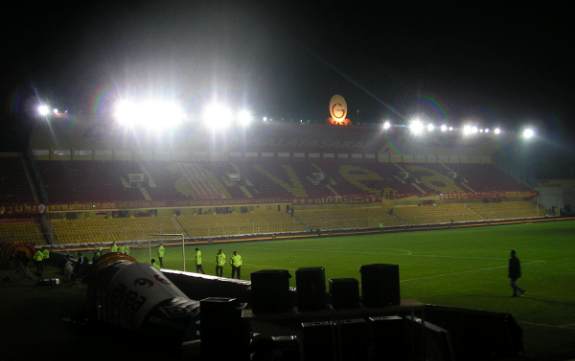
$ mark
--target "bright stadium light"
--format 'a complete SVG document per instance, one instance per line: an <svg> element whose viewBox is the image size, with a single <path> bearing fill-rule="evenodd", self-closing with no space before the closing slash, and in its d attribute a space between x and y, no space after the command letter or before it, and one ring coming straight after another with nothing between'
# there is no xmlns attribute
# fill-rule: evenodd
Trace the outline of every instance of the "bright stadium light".
<svg viewBox="0 0 575 361"><path fill-rule="evenodd" d="M495 128L493 131L494 134L496 135L500 135L502 132L500 128Z"/></svg>
<svg viewBox="0 0 575 361"><path fill-rule="evenodd" d="M242 127L247 127L252 123L253 119L252 113L247 110L240 110L237 115L237 120L238 124Z"/></svg>
<svg viewBox="0 0 575 361"><path fill-rule="evenodd" d="M182 107L178 104L172 101L158 100L153 100L148 106L147 110L150 112L151 116L148 123L148 128L172 128L181 124L185 118L185 113Z"/></svg>
<svg viewBox="0 0 575 361"><path fill-rule="evenodd" d="M451 125L448 129L450 132L454 131L454 129Z"/></svg>
<svg viewBox="0 0 575 361"><path fill-rule="evenodd" d="M429 123L427 126L427 131L429 132L433 132L435 129L435 125L433 123Z"/></svg>
<svg viewBox="0 0 575 361"><path fill-rule="evenodd" d="M423 122L417 118L415 118L409 122L409 130L413 135L418 136L422 134L423 134L425 128Z"/></svg>
<svg viewBox="0 0 575 361"><path fill-rule="evenodd" d="M524 128L521 134L521 137L526 140L529 140L535 137L536 134L534 129L529 127L528 128Z"/></svg>
<svg viewBox="0 0 575 361"><path fill-rule="evenodd" d="M391 128L391 124L390 121L385 121L383 124L383 130L387 131L388 130Z"/></svg>
<svg viewBox="0 0 575 361"><path fill-rule="evenodd" d="M42 117L47 117L50 113L50 106L46 104L39 104L37 108L37 114Z"/></svg>
<svg viewBox="0 0 575 361"><path fill-rule="evenodd" d="M478 127L473 125L464 125L462 131L463 135L466 136L472 136L478 133L479 131Z"/></svg>
<svg viewBox="0 0 575 361"><path fill-rule="evenodd" d="M486 128L485 131L485 133L490 133L490 129L488 128Z"/></svg>
<svg viewBox="0 0 575 361"><path fill-rule="evenodd" d="M136 104L128 100L121 100L116 103L114 110L114 117L119 124L123 126L129 127L134 126L138 119L138 110Z"/></svg>
<svg viewBox="0 0 575 361"><path fill-rule="evenodd" d="M223 130L227 128L231 125L232 119L232 113L230 109L225 105L218 103L210 103L204 108L203 115L203 124L207 127L213 130Z"/></svg>
<svg viewBox="0 0 575 361"><path fill-rule="evenodd" d="M440 127L440 131L444 133L448 131L448 126L446 124L442 124Z"/></svg>
<svg viewBox="0 0 575 361"><path fill-rule="evenodd" d="M117 122L121 125L127 127L141 126L150 130L161 130L175 127L181 123L185 118L185 113L181 107L173 101L158 99L149 99L144 101L136 102L129 100L121 100L117 102L114 111L114 116Z"/></svg>

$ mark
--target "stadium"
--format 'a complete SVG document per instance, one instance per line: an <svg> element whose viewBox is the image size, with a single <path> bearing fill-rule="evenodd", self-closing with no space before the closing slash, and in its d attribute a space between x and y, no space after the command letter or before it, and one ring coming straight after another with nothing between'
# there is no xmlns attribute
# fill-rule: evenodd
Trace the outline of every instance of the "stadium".
<svg viewBox="0 0 575 361"><path fill-rule="evenodd" d="M402 94L406 81L391 96L376 82L403 77L420 81L418 70L377 70L379 62L362 81L361 68L388 51L352 53L363 45L341 45L355 56L343 60L320 45L314 46L312 37L326 30L301 30L311 45L297 45L294 51L282 42L281 30L271 36L253 24L266 23L259 10L233 9L222 18L188 4L194 25L172 25L190 32L193 46L179 39L172 59L153 62L162 51L151 44L165 44L150 36L151 56L139 54L126 62L128 77L115 76L97 95L74 94L74 89L99 87L89 72L110 60L94 50L79 70L69 66L50 79L65 86L47 85L26 100L11 94L11 112L26 130L22 145L6 147L16 132L3 125L0 154L0 316L5 327L0 354L2 361L37 358L193 360L410 360L506 360L568 361L575 358L574 230L575 178L568 127L559 129L559 121L523 121L526 117L477 116L464 101L468 83L449 94L464 110L457 113L434 98ZM340 10L329 10L327 19L316 21L342 44L375 37L353 27L337 28ZM289 31L317 23L304 21L306 10L297 8L294 25L282 15L266 21L289 24ZM541 103L520 101L526 110L545 108ZM413 38L382 31L399 43ZM281 49L289 49L261 56L259 48ZM205 86L210 75L218 80L218 87ZM193 82L179 62L193 69ZM121 45L128 44L129 32L119 37ZM413 39L426 39L424 26ZM484 108L503 106L490 104L473 99ZM474 76L476 83L492 70ZM111 21L110 27L130 28ZM189 46L195 58L181 50ZM356 16L367 24L369 16ZM134 39L144 38L141 28Z"/></svg>
<svg viewBox="0 0 575 361"><path fill-rule="evenodd" d="M193 248L203 248L207 273L213 274L216 249L239 250L245 260L244 279L249 280L252 272L269 269L287 269L293 274L302 267L323 266L329 279L358 277L360 266L372 263L399 264L402 302L442 305L513 314L524 329L526 346L545 349L540 340L542 333L564 341L572 336L571 320L567 309L571 298L568 277L547 285L541 282L569 263L562 263L573 249L568 240L575 224L565 216L567 207L545 202L544 196L494 161L503 144L527 141L510 131L489 133L483 129L467 134L467 126L438 125L435 133L427 124L419 135L415 119L410 124L338 125L289 124L255 120L249 127L214 128L182 124L177 134L163 134L169 145L149 135L147 127L126 127L114 118L104 128L101 120L75 118L64 121L55 118L37 125L31 138L29 154L2 154L2 215L1 232L3 245L27 249L48 248L57 267L57 254L79 257L82 251L90 260L95 252L115 245L128 246L130 255L147 265L161 243L168 246L165 269L189 271L195 267ZM514 304L505 280L506 256L512 247L521 250L527 275L524 282L530 294ZM554 248L539 243L553 241ZM546 304L551 297L558 303Z"/></svg>

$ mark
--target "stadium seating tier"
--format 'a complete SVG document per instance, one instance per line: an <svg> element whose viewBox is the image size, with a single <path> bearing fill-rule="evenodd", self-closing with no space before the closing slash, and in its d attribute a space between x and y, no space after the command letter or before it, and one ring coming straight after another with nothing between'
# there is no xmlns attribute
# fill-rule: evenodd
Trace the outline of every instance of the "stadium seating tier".
<svg viewBox="0 0 575 361"><path fill-rule="evenodd" d="M270 201L300 199L315 199L329 197L359 195L369 195L382 196L385 192L399 196L468 192L487 192L528 191L527 187L510 177L493 165L487 164L462 165L381 163L374 161L328 160L324 159L282 160L269 160L210 162L160 162L110 161L39 161L38 166L50 204L81 202L98 202L151 201L174 202L246 201L257 200Z"/></svg>

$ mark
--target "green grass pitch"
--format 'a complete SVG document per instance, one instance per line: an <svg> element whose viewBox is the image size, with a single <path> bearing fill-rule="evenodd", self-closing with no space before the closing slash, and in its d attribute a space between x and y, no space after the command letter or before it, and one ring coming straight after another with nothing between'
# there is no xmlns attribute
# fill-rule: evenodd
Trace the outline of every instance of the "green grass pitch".
<svg viewBox="0 0 575 361"><path fill-rule="evenodd" d="M229 258L235 249L243 256L242 278L248 280L251 272L263 269L288 269L292 275L292 284L295 284L295 269L312 265L325 267L327 278L346 277L360 278L359 269L361 265L373 263L391 263L400 265L401 297L421 302L512 313L526 331L526 343L530 343L529 338L536 338L535 347L549 337L549 342L560 342L563 347L575 347L571 340L575 340L575 221L492 226L486 227L355 236L202 245L205 272L214 274L215 253L221 247ZM521 298L512 298L507 273L507 261L510 249L516 249L522 262L523 276L518 284L528 292ZM165 262L165 268L182 269L182 247L168 247ZM187 271L194 270L193 246L187 246ZM142 262L148 262L148 249L140 249L131 251ZM226 276L230 276L231 270L229 264L224 271Z"/></svg>
<svg viewBox="0 0 575 361"><path fill-rule="evenodd" d="M391 263L400 265L401 297L431 303L471 307L497 311L512 312L519 318L535 322L556 323L575 323L575 241L575 222L559 222L431 231L355 236L202 245L204 269L209 274L215 274L215 254L219 248L223 249L229 260L233 250L237 250L243 257L242 278L248 280L251 272L263 269L288 269L292 275L291 282L295 284L295 270L300 267L313 266L325 266L327 278L344 277L360 278L359 269L361 265L372 263ZM522 262L523 277L518 283L528 291L522 299L512 299L507 274L507 261L510 249L516 249ZM175 269L183 269L182 247L168 247L164 267ZM193 245L186 248L187 270L194 271ZM132 254L145 263L148 259L148 249L132 250ZM228 264L224 270L226 276L230 276L231 268ZM546 308L544 300L551 302L552 306ZM152 256L156 256L156 249L152 248Z"/></svg>

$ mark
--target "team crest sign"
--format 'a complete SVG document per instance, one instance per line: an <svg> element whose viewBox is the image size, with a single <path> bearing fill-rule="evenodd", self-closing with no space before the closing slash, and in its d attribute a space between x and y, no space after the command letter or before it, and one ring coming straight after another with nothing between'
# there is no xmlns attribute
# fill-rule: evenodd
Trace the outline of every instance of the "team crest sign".
<svg viewBox="0 0 575 361"><path fill-rule="evenodd" d="M329 108L330 116L328 120L329 124L337 126L345 126L350 125L351 121L347 116L347 112L348 112L346 100L340 95L333 95L330 100L329 104Z"/></svg>

